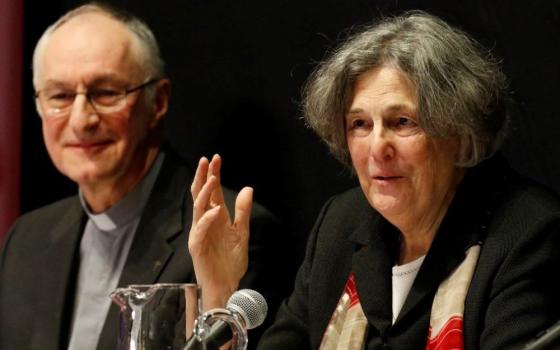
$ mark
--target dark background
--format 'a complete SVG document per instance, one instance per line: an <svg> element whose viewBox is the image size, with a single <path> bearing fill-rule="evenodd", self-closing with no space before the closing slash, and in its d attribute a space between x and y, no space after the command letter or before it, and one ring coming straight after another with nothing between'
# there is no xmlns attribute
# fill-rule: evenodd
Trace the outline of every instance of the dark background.
<svg viewBox="0 0 560 350"><path fill-rule="evenodd" d="M193 160L218 152L224 157L223 182L236 190L248 184L255 188L255 197L286 223L286 239L294 239L294 260L299 256L309 230L323 202L330 196L355 184L349 172L328 155L327 149L303 123L299 107L301 87L311 70L333 44L344 37L350 27L370 22L381 15L397 14L409 9L427 10L470 33L501 58L515 102L512 108L513 130L504 152L514 168L560 192L560 166L557 161L560 142L559 102L560 98L560 1L429 1L339 1L333 0L311 1L244 0L230 1L188 0L134 1L109 1L142 17L151 27L159 41L173 87L171 106L167 119L167 128L170 144L182 155ZM24 79L21 211L25 212L76 192L76 186L59 174L51 163L43 145L39 119L36 114L32 96L31 69L26 69ZM50 1L26 0L25 5L25 63L30 68L32 50L43 30L64 12L83 1Z"/></svg>

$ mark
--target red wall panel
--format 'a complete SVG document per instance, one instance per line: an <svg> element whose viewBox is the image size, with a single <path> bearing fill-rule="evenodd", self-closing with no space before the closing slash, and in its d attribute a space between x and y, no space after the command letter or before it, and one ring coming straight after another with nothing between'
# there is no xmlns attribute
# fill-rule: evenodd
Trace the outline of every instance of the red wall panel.
<svg viewBox="0 0 560 350"><path fill-rule="evenodd" d="M0 243L4 235L19 213L20 175L21 119L22 63L22 46L23 32L22 19L23 11L22 0L0 0Z"/></svg>

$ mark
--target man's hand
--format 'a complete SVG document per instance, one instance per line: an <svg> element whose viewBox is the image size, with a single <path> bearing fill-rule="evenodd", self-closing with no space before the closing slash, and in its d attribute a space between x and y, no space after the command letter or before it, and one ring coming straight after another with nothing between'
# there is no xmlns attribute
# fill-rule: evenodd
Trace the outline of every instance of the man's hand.
<svg viewBox="0 0 560 350"><path fill-rule="evenodd" d="M192 257L198 284L202 287L203 310L219 307L225 307L228 299L237 289L240 280L247 270L248 260L249 223L252 204L253 189L249 187L243 188L237 196L235 206L235 218L232 222L224 200L220 179L221 159L219 155L215 155L210 162L204 157L200 159L191 190L194 202L192 224L189 235L188 248Z"/></svg>

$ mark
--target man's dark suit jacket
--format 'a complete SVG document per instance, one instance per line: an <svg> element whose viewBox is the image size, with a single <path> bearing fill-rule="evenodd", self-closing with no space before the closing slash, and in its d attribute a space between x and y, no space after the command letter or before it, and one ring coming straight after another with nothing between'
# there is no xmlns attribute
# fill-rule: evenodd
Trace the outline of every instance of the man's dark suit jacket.
<svg viewBox="0 0 560 350"><path fill-rule="evenodd" d="M68 343L75 289L80 241L87 218L77 195L24 215L15 223L6 239L0 258L0 350L63 349ZM187 246L187 233L191 225L192 211L192 199L189 191L194 172L172 153L167 151L163 164L147 204L144 210L118 285L195 282L195 277ZM240 284L240 288L252 288L261 292L267 299L273 310L276 301L289 283L290 273L282 275L275 274L269 264L276 263L274 253L268 244L274 244L275 250L278 229L275 219L259 205L255 205L252 213L251 228L250 259L248 272ZM112 305L102 331L97 350L115 349L117 345L119 321L117 307ZM229 208L233 208L236 193L226 189L224 194Z"/></svg>
<svg viewBox="0 0 560 350"><path fill-rule="evenodd" d="M365 349L425 349L432 301L438 286L464 258L466 249L476 243L482 243L481 254L465 301L464 322L465 349L512 349L519 348L542 330L560 318L559 307L560 293L558 289L560 206L557 198L541 188L527 182L511 172L499 159L492 159L468 171L436 236L397 319L392 326L392 297L391 268L395 263L399 232L371 208L360 189L351 190L333 198L324 206L310 237L304 262L299 270L294 291L287 301L281 306L274 324L261 338L258 348L265 350L290 350L317 349L350 273L354 272L358 294L369 325Z"/></svg>

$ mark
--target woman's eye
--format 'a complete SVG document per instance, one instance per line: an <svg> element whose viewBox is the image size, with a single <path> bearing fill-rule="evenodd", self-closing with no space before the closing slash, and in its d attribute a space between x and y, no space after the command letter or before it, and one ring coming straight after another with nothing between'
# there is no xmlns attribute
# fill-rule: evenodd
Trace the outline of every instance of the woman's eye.
<svg viewBox="0 0 560 350"><path fill-rule="evenodd" d="M413 123L413 121L409 119L404 117L399 117L397 121L397 125L402 126L412 125Z"/></svg>
<svg viewBox="0 0 560 350"><path fill-rule="evenodd" d="M365 122L363 120L359 119L358 120L354 120L352 123L353 128L360 128L364 126L365 124Z"/></svg>
<svg viewBox="0 0 560 350"><path fill-rule="evenodd" d="M351 129L360 129L367 128L369 125L368 121L364 119L355 119L351 121L350 126Z"/></svg>
<svg viewBox="0 0 560 350"><path fill-rule="evenodd" d="M404 116L402 117L398 117L393 120L392 124L394 129L396 133L402 136L414 135L422 131L422 130L418 124L414 119Z"/></svg>
<svg viewBox="0 0 560 350"><path fill-rule="evenodd" d="M407 117L397 117L394 124L396 128L414 128L419 125L412 119Z"/></svg>
<svg viewBox="0 0 560 350"><path fill-rule="evenodd" d="M366 118L357 118L355 119L350 119L348 122L347 128L347 132L355 136L364 136L368 135L371 131L372 127L372 122L370 119Z"/></svg>

